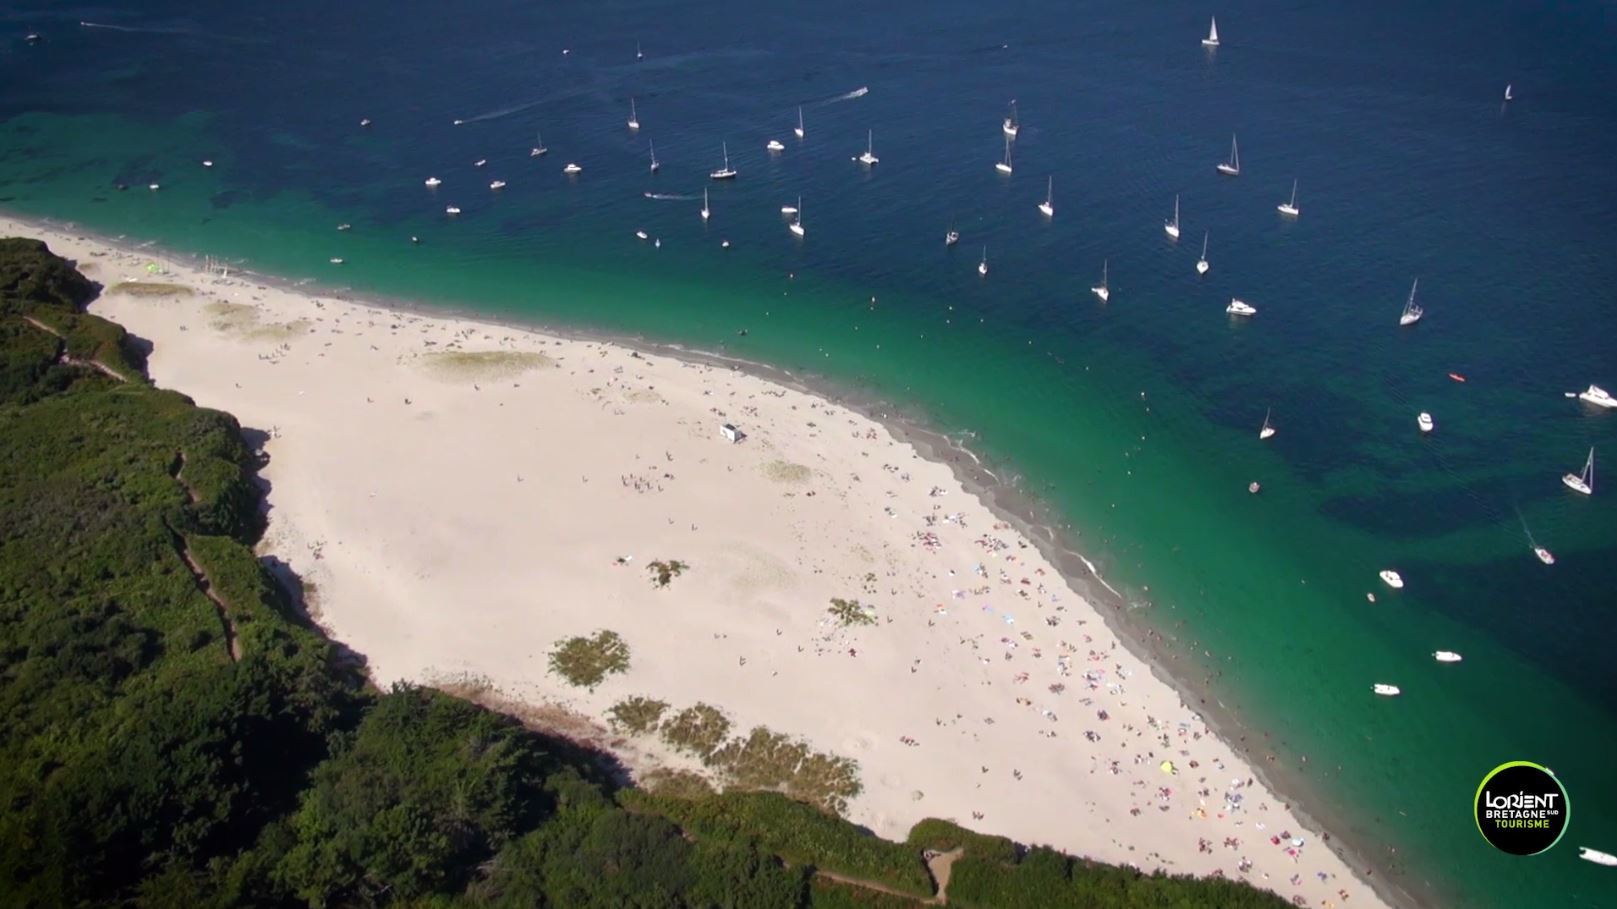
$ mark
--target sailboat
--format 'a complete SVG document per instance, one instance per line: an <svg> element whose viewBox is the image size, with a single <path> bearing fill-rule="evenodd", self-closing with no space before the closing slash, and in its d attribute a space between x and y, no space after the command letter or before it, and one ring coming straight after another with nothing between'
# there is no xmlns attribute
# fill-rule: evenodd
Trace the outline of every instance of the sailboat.
<svg viewBox="0 0 1617 909"><path fill-rule="evenodd" d="M1553 554L1546 548L1536 542L1519 509L1515 509L1524 531L1528 538L1530 546L1536 557L1545 565L1552 565L1556 562Z"/></svg>
<svg viewBox="0 0 1617 909"><path fill-rule="evenodd" d="M1561 480L1566 486L1575 491L1585 495L1592 495L1593 489L1593 481L1594 449L1591 447L1585 466L1580 474L1565 474Z"/></svg>
<svg viewBox="0 0 1617 909"><path fill-rule="evenodd" d="M1217 171L1223 174L1231 176L1238 176L1240 172L1240 168L1236 138L1232 133L1232 145L1230 159L1217 165Z"/></svg>
<svg viewBox="0 0 1617 909"><path fill-rule="evenodd" d="M805 236L805 231L802 224L801 213L801 197L798 198L798 206L794 209L795 215L793 220L788 229L794 234L800 237Z"/></svg>
<svg viewBox="0 0 1617 909"><path fill-rule="evenodd" d="M631 130L638 130L640 126L637 115L634 98L631 98L631 113L626 125Z"/></svg>
<svg viewBox="0 0 1617 909"><path fill-rule="evenodd" d="M709 203L708 190L704 187L703 205L700 211L700 215L704 222L709 220L711 213Z"/></svg>
<svg viewBox="0 0 1617 909"><path fill-rule="evenodd" d="M1109 260L1103 260L1103 270L1102 279L1099 285L1091 288L1092 293L1103 302L1109 301L1109 287L1108 272Z"/></svg>
<svg viewBox="0 0 1617 909"><path fill-rule="evenodd" d="M1216 26L1216 17L1212 17L1210 24L1210 29L1207 37L1201 40L1202 45L1209 47L1218 47L1220 43Z"/></svg>
<svg viewBox="0 0 1617 909"><path fill-rule="evenodd" d="M960 236L959 231L955 229L952 220L950 226L945 235L945 241L946 247L951 247L955 245L959 242Z"/></svg>
<svg viewBox="0 0 1617 909"><path fill-rule="evenodd" d="M643 54L640 43L641 42L637 41L636 46L636 60L643 60Z"/></svg>
<svg viewBox="0 0 1617 909"><path fill-rule="evenodd" d="M794 131L794 135L800 140L804 138L805 134L802 107L798 107L798 124Z"/></svg>
<svg viewBox="0 0 1617 909"><path fill-rule="evenodd" d="M1005 135L1009 138L1015 138L1019 131L1019 125L1016 112L1016 103L1014 99L1010 102L1009 108L1009 112L1002 124L1002 129Z"/></svg>
<svg viewBox="0 0 1617 909"><path fill-rule="evenodd" d="M1462 661L1463 657L1459 653L1445 650L1439 650L1432 654L1434 659L1439 662L1448 663L1454 663Z"/></svg>
<svg viewBox="0 0 1617 909"><path fill-rule="evenodd" d="M727 143L723 143L722 146L724 163L721 169L711 172L710 177L715 180L734 179L737 175L737 171L731 167L728 160L727 147Z"/></svg>
<svg viewBox="0 0 1617 909"><path fill-rule="evenodd" d="M1277 430L1272 426L1270 420L1272 409L1266 411L1266 415L1259 433L1260 440L1266 440L1273 437Z"/></svg>
<svg viewBox="0 0 1617 909"><path fill-rule="evenodd" d="M1296 217L1301 213L1296 205L1297 181L1294 177L1294 183L1290 201L1277 205L1277 210L1281 213L1292 217Z"/></svg>
<svg viewBox="0 0 1617 909"><path fill-rule="evenodd" d="M867 150L861 155L853 159L867 166L873 166L879 163L879 158L873 154L873 129L867 132Z"/></svg>
<svg viewBox="0 0 1617 909"><path fill-rule="evenodd" d="M1513 100L1512 84L1507 84L1504 91L1503 98L1504 102L1509 102Z"/></svg>
<svg viewBox="0 0 1617 909"><path fill-rule="evenodd" d="M1048 178L1047 187L1047 199L1037 207L1047 217L1053 217L1053 176Z"/></svg>
<svg viewBox="0 0 1617 909"><path fill-rule="evenodd" d="M996 170L1005 174L1011 174L1013 170L1011 162L1011 141L1008 134L1005 139L1005 150L1003 160L995 165Z"/></svg>
<svg viewBox="0 0 1617 909"><path fill-rule="evenodd" d="M548 150L542 141L542 135L536 130L536 143L530 151L530 157L538 157L546 154Z"/></svg>
<svg viewBox="0 0 1617 909"><path fill-rule="evenodd" d="M657 173L660 168L660 163L655 156L654 143L647 142L650 155L650 173Z"/></svg>
<svg viewBox="0 0 1617 909"><path fill-rule="evenodd" d="M981 260L977 270L980 276L986 277L988 273L988 267L986 259L986 246L984 246Z"/></svg>
<svg viewBox="0 0 1617 909"><path fill-rule="evenodd" d="M1415 303L1416 290L1418 286L1418 277L1412 285L1410 294L1399 320L1399 326L1406 326L1413 325L1421 319L1424 313L1424 309Z"/></svg>
<svg viewBox="0 0 1617 909"><path fill-rule="evenodd" d="M1176 193L1174 208L1174 215L1171 221L1165 222L1164 229L1167 235L1176 240L1180 237L1179 210L1179 197Z"/></svg>
<svg viewBox="0 0 1617 909"><path fill-rule="evenodd" d="M1201 255L1196 265L1196 270L1199 275L1205 275L1210 267L1207 258L1207 252L1209 232L1204 232L1204 242Z"/></svg>

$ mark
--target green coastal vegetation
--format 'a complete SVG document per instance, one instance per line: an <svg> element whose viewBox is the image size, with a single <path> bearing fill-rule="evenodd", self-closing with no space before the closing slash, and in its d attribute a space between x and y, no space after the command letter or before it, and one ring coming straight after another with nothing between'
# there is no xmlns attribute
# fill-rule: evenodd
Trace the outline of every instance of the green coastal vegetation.
<svg viewBox="0 0 1617 909"><path fill-rule="evenodd" d="M1284 900L1235 882L1139 874L975 833L941 820L924 821L901 843L877 839L833 813L774 791L715 791L690 773L654 773L645 787L629 787L610 756L524 726L507 716L434 690L404 685L378 692L365 678L362 659L319 634L253 547L263 529L254 438L231 417L149 384L140 341L82 309L98 289L37 241L0 239L0 801L0 904L27 907L540 907L603 909L915 907L940 898L955 907L1282 908ZM747 766L747 752L806 761L796 742L763 729L735 739L722 712L643 699L621 702L612 719L632 734L658 732L701 756ZM789 788L762 771L735 784L752 789Z"/></svg>

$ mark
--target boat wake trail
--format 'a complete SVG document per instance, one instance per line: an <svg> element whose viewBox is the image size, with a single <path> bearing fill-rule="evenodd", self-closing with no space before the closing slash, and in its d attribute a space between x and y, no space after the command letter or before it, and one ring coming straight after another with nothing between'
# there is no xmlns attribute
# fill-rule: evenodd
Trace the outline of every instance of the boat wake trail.
<svg viewBox="0 0 1617 909"><path fill-rule="evenodd" d="M514 106L465 118L455 119L452 123L457 126L502 118L531 108L543 102L543 99L536 99Z"/></svg>
<svg viewBox="0 0 1617 909"><path fill-rule="evenodd" d="M185 30L177 29L135 27L98 23L80 20L79 27L110 30L129 33L174 35L189 34Z"/></svg>
<svg viewBox="0 0 1617 909"><path fill-rule="evenodd" d="M699 196L691 195L660 193L653 193L648 191L643 193L643 196L648 199L660 201L693 201L699 199Z"/></svg>
<svg viewBox="0 0 1617 909"><path fill-rule="evenodd" d="M816 102L813 106L824 106L849 100L860 98L869 93L869 87L861 87L852 91Z"/></svg>

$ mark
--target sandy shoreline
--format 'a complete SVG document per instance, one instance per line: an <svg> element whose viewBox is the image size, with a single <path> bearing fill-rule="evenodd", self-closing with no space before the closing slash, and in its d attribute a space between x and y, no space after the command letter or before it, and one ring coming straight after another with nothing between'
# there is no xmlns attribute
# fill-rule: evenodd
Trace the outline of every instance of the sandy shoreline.
<svg viewBox="0 0 1617 909"><path fill-rule="evenodd" d="M1244 878L1311 906L1386 905L1256 774L1107 623L1116 600L1053 533L990 511L998 479L942 436L811 395L794 376L752 363L745 372L720 366L718 355L552 334L355 303L242 275L225 280L147 251L126 251L74 231L1 219L0 232L41 237L109 288L121 280L166 280L194 288L194 295L154 299L109 292L91 308L153 343L153 379L268 432L271 515L263 554L278 556L318 589L322 619L333 636L367 657L378 682L480 676L509 698L562 705L598 720L613 702L633 694L722 706L743 730L760 723L861 763L865 791L850 803L849 818L894 838L923 816L951 817L971 827L1119 863ZM546 673L545 655L558 637L616 629L634 648L631 670L586 693ZM850 630L827 626L824 611L831 596L875 604L878 625ZM680 558L693 568L665 589L653 589L642 567L653 558ZM736 422L749 436L736 446L719 437L720 423Z"/></svg>

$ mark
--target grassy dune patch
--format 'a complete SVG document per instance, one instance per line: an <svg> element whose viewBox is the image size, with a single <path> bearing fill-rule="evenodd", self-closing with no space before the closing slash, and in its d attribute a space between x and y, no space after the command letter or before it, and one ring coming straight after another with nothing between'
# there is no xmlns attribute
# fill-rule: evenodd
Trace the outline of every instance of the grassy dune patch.
<svg viewBox="0 0 1617 909"><path fill-rule="evenodd" d="M592 637L575 637L557 642L556 648L549 656L550 669L573 685L593 689L609 675L623 673L630 666L630 648L616 632L601 629Z"/></svg>
<svg viewBox="0 0 1617 909"><path fill-rule="evenodd" d="M172 297L190 297L195 292L188 286L173 283L130 281L113 284L108 293L119 293L137 297L153 298Z"/></svg>
<svg viewBox="0 0 1617 909"><path fill-rule="evenodd" d="M483 381L514 377L532 370L552 367L556 364L549 356L535 352L499 351L443 351L426 354L421 358L422 368L435 377L446 380L469 381Z"/></svg>
<svg viewBox="0 0 1617 909"><path fill-rule="evenodd" d="M806 466L781 460L775 460L764 465L762 469L764 473L768 478L777 482L788 483L803 483L809 481L812 477L812 469Z"/></svg>

